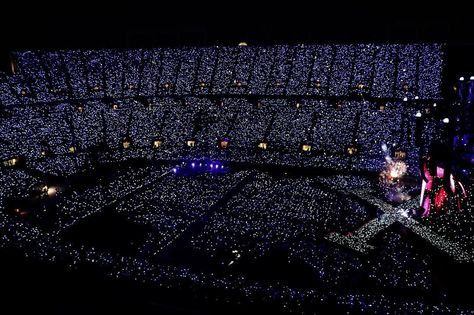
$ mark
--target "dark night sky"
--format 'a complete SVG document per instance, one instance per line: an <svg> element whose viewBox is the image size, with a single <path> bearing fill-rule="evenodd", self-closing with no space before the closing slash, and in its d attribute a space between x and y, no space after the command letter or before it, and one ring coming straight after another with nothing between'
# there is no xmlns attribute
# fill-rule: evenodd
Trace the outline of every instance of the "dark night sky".
<svg viewBox="0 0 474 315"><path fill-rule="evenodd" d="M363 5L364 1L352 1L348 4L338 1L319 2L275 1L264 7L256 7L257 0L252 2L238 1L221 1L214 5L204 4L194 1L192 5L181 1L154 1L142 2L138 0L99 6L98 1L63 5L59 11L46 6L34 7L28 6L5 9L1 22L1 44L4 50L13 49L52 48L152 47L156 46L234 44L243 40L253 44L333 42L432 42L474 43L474 28L470 24L469 10L458 2L450 7L439 7L434 2L428 6L418 5L396 1L380 1L379 6Z"/></svg>

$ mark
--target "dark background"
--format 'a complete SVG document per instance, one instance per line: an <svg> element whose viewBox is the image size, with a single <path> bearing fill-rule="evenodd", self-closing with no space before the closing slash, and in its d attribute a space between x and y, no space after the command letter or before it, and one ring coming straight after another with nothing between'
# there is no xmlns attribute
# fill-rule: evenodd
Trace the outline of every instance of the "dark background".
<svg viewBox="0 0 474 315"><path fill-rule="evenodd" d="M474 43L474 25L471 8L461 2L448 2L442 7L434 1L426 5L417 1L408 2L398 1L381 1L377 4L369 4L363 1L326 1L275 1L268 3L226 0L210 4L198 1L144 1L138 0L102 3L98 1L59 2L55 5L34 5L23 3L16 5L1 4L1 25L0 42L4 51L10 49L25 49L145 47L166 46L230 44L246 41L250 44L341 42L446 42L453 44Z"/></svg>

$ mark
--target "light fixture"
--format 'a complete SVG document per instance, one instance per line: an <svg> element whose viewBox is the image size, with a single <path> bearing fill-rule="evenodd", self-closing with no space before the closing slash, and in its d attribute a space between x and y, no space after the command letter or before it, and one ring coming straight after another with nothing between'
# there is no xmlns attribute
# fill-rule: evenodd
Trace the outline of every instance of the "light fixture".
<svg viewBox="0 0 474 315"><path fill-rule="evenodd" d="M400 148L396 149L394 153L394 157L399 160L403 160L405 159L407 154L406 151Z"/></svg>
<svg viewBox="0 0 474 315"><path fill-rule="evenodd" d="M194 139L190 139L186 141L186 145L189 147L195 147L196 141Z"/></svg>
<svg viewBox="0 0 474 315"><path fill-rule="evenodd" d="M449 117L448 119L447 117L443 119L442 122L446 124L450 122Z"/></svg>
<svg viewBox="0 0 474 315"><path fill-rule="evenodd" d="M358 153L358 148L354 145L349 145L346 149L346 153L347 155L352 156Z"/></svg>
<svg viewBox="0 0 474 315"><path fill-rule="evenodd" d="M307 143L303 143L305 144L302 144L301 149L303 152L310 152L312 148L311 144Z"/></svg>
<svg viewBox="0 0 474 315"><path fill-rule="evenodd" d="M423 116L422 115L420 111L418 111L415 115L415 117L419 118Z"/></svg>
<svg viewBox="0 0 474 315"><path fill-rule="evenodd" d="M258 144L258 148L262 150L267 150L268 146L268 143L263 141Z"/></svg>
<svg viewBox="0 0 474 315"><path fill-rule="evenodd" d="M56 188L49 187L47 190L48 197L49 196L54 196L56 193Z"/></svg>
<svg viewBox="0 0 474 315"><path fill-rule="evenodd" d="M152 147L155 149L157 149L161 147L162 141L158 139L155 139L153 142Z"/></svg>
<svg viewBox="0 0 474 315"><path fill-rule="evenodd" d="M6 167L13 167L19 163L19 159L17 158L13 158L8 160L3 161L3 165Z"/></svg>
<svg viewBox="0 0 474 315"><path fill-rule="evenodd" d="M460 81L464 81L464 77L462 75L459 79Z"/></svg>
<svg viewBox="0 0 474 315"><path fill-rule="evenodd" d="M125 150L126 149L130 148L131 142L131 140L127 137L128 138L124 138L122 142L122 146Z"/></svg>

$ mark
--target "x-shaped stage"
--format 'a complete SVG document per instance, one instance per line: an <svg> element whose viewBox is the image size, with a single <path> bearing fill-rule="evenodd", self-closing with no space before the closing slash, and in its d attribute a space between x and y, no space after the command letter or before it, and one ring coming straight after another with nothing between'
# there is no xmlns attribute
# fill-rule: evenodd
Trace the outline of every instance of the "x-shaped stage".
<svg viewBox="0 0 474 315"><path fill-rule="evenodd" d="M393 224L398 222L438 249L447 254L459 262L474 262L473 253L463 250L458 243L448 239L446 237L439 235L407 215L407 213L418 207L418 202L419 198L414 198L395 207L371 195L371 191L367 189L351 190L349 192L364 201L380 209L383 213L376 218L369 221L352 233L345 235L338 233L331 233L325 236L326 240L345 246L362 253L367 253L375 247L368 243L379 233L383 231Z"/></svg>

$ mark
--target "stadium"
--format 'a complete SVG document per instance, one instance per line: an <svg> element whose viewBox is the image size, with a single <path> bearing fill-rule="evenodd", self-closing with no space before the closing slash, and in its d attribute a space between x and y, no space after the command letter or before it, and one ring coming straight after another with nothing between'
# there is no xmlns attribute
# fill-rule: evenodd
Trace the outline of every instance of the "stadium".
<svg viewBox="0 0 474 315"><path fill-rule="evenodd" d="M135 313L185 314L302 313L360 314L472 313L474 307L468 288L474 279L473 193L474 140L472 126L474 91L474 72L462 55L473 46L428 41L384 42L357 41L353 42L303 41L296 43L278 43L235 41L231 44L186 44L108 48L32 47L8 50L0 78L0 249L6 286L13 291L7 297L16 308L26 301L45 306L53 313L93 312L118 313L129 307Z"/></svg>

